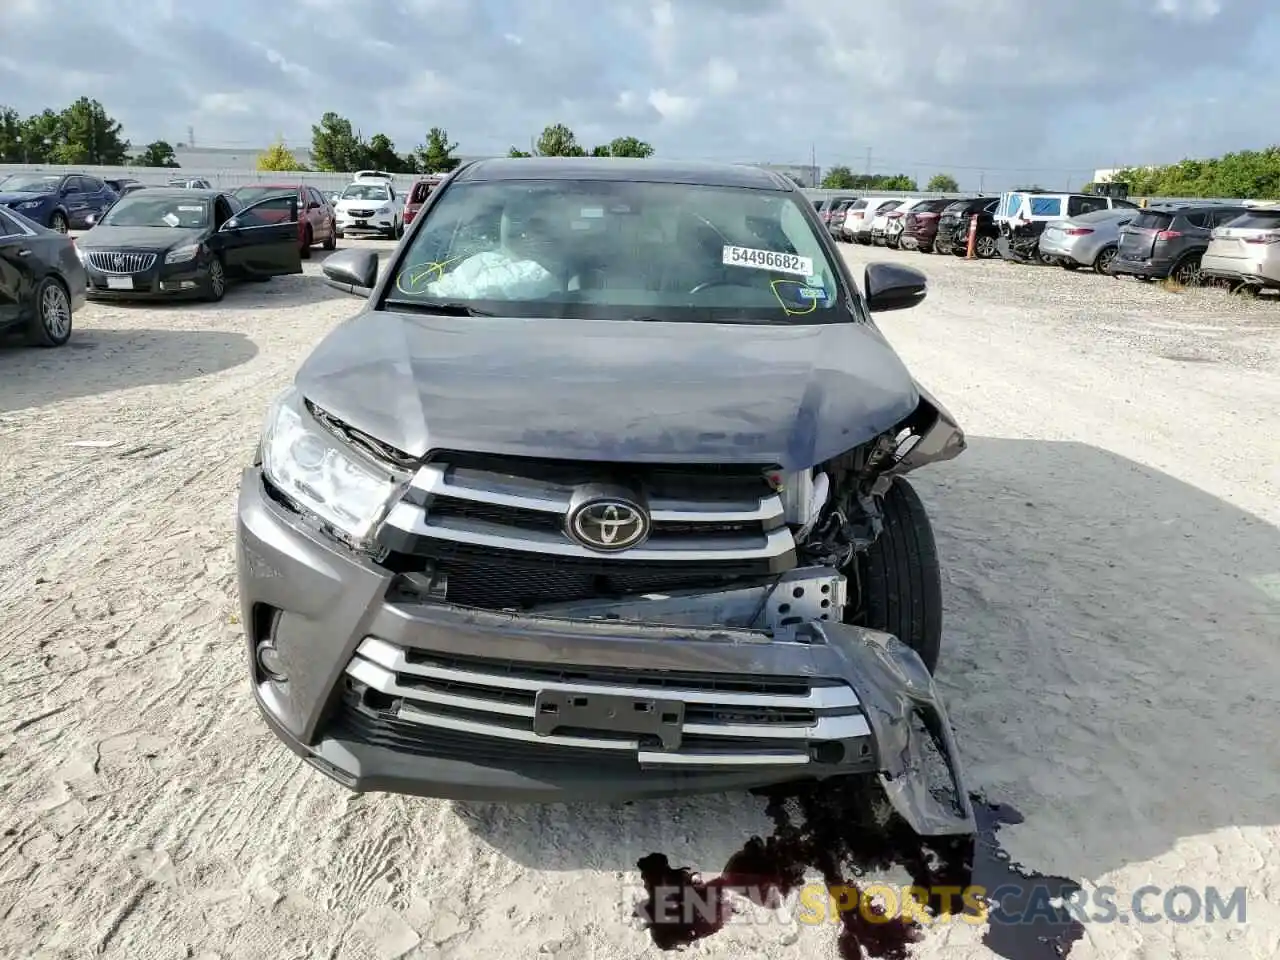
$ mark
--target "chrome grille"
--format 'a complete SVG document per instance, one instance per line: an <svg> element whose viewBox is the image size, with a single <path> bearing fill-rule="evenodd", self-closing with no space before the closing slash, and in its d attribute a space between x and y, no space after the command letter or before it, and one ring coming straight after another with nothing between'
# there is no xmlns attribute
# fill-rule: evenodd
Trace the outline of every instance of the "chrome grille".
<svg viewBox="0 0 1280 960"><path fill-rule="evenodd" d="M410 553L433 547L475 548L540 555L562 561L600 561L603 555L571 539L564 529L576 485L545 476L502 473L495 470L431 463L418 470L405 497L389 511L384 532ZM750 493L742 485L709 479L699 488L687 489L682 496L652 495L647 498L652 530L640 546L608 555L611 564L624 568L633 564L777 562L784 570L794 564L795 539L785 524L782 501L758 476L759 487Z"/></svg>
<svg viewBox="0 0 1280 960"><path fill-rule="evenodd" d="M850 761L869 754L870 729L855 692L844 684L823 685L808 678L768 678L768 685L742 677L609 671L445 656L405 648L375 637L365 637L345 671L356 711L366 724L380 721L404 731L421 731L420 742L429 747L432 738L465 736L504 743L536 762L539 750L572 751L578 756L612 757L647 769L753 767ZM535 731L538 699L548 691L585 698L606 696L678 705L683 713L674 745L651 735L577 728L547 733ZM836 746L837 757L815 759L815 747Z"/></svg>
<svg viewBox="0 0 1280 960"><path fill-rule="evenodd" d="M368 218L374 216L375 212L373 209L353 209L348 210L349 215L356 218Z"/></svg>
<svg viewBox="0 0 1280 960"><path fill-rule="evenodd" d="M154 253L138 253L103 251L88 251L89 263L96 269L105 273L121 275L128 275L148 271L154 264L158 256Z"/></svg>

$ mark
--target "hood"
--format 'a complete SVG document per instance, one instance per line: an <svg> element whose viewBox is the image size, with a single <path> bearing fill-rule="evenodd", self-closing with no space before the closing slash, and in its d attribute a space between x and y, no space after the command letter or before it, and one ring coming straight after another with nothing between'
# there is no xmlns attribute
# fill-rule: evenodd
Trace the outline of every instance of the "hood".
<svg viewBox="0 0 1280 960"><path fill-rule="evenodd" d="M369 310L335 328L304 362L295 379L305 397L350 425L416 458L436 449L535 457L630 462L776 463L787 469L805 469L847 450L888 429L914 411L920 395L906 368L876 328L865 322L801 326L442 317Z"/></svg>
<svg viewBox="0 0 1280 960"><path fill-rule="evenodd" d="M0 191L0 204L11 205L15 205L19 203L36 201L41 202L47 201L52 198L52 193L47 192L41 193L11 192L6 192Z"/></svg>
<svg viewBox="0 0 1280 960"><path fill-rule="evenodd" d="M198 242L208 234L209 228L182 229L166 227L142 227L99 225L92 228L77 240L77 246L82 249L134 249L150 251L166 250L176 246Z"/></svg>

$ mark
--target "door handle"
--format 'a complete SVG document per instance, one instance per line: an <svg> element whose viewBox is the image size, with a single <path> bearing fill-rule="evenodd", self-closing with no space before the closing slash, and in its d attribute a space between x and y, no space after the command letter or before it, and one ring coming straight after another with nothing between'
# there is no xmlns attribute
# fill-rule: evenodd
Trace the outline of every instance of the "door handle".
<svg viewBox="0 0 1280 960"><path fill-rule="evenodd" d="M17 256L21 258L29 257L32 253L32 250L24 248L17 251Z"/></svg>

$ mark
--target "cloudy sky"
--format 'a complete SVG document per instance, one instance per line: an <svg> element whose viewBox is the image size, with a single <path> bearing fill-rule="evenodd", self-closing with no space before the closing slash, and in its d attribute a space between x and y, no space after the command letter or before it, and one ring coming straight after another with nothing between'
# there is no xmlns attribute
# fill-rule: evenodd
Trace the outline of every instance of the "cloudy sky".
<svg viewBox="0 0 1280 960"><path fill-rule="evenodd" d="M1030 180L1047 185L1080 184L1095 167L1169 161L1280 141L1272 121L1280 112L1280 2L1270 0L514 0L0 0L0 100L26 113L63 105L85 93L100 99L136 145L155 139L186 141L189 126L201 146L258 147L281 135L296 145L309 144L311 124L327 109L346 115L367 136L384 131L403 151L417 144L431 125L445 126L465 156L504 152L554 122L565 122L587 146L620 135L638 135L665 156L786 163L844 164L878 172L953 173L967 189Z"/></svg>

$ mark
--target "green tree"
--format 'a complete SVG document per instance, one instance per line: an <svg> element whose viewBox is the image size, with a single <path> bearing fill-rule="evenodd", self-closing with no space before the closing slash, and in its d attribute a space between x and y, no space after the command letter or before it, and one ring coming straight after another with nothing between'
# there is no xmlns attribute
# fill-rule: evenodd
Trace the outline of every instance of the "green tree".
<svg viewBox="0 0 1280 960"><path fill-rule="evenodd" d="M855 188L855 178L849 167L842 165L835 165L828 170L821 181L821 188L832 190L846 190Z"/></svg>
<svg viewBox="0 0 1280 960"><path fill-rule="evenodd" d="M65 140L65 129L62 115L47 108L40 113L30 116L23 122L20 135L22 162L46 164L55 161L55 154Z"/></svg>
<svg viewBox="0 0 1280 960"><path fill-rule="evenodd" d="M893 176L881 177L875 188L891 191L915 191L919 189L916 180L904 174L898 174Z"/></svg>
<svg viewBox="0 0 1280 960"><path fill-rule="evenodd" d="M22 137L23 123L18 111L8 107L0 107L0 163L22 163Z"/></svg>
<svg viewBox="0 0 1280 960"><path fill-rule="evenodd" d="M403 158L395 150L394 144L386 135L378 133L371 138L365 149L365 162L361 166L367 166L375 169L393 173L406 172Z"/></svg>
<svg viewBox="0 0 1280 960"><path fill-rule="evenodd" d="M130 145L121 135L121 124L109 116L100 102L86 97L81 97L63 111L61 117L62 141L54 151L56 162L71 165L98 165L111 166L122 165L126 162Z"/></svg>
<svg viewBox="0 0 1280 960"><path fill-rule="evenodd" d="M546 127L539 138L536 145L536 152L537 156L578 157L585 156L586 152L578 143L574 134L566 125L557 123Z"/></svg>
<svg viewBox="0 0 1280 960"><path fill-rule="evenodd" d="M533 156L531 152L522 151L513 146L509 149L508 158L529 158Z"/></svg>
<svg viewBox="0 0 1280 960"><path fill-rule="evenodd" d="M458 145L450 141L446 130L439 127L432 127L428 132L425 142L418 150L419 160L424 173L447 173L459 166L460 160L453 154Z"/></svg>
<svg viewBox="0 0 1280 960"><path fill-rule="evenodd" d="M144 150L132 159L133 165L149 167L176 168L180 166L176 158L174 148L167 141L155 141L145 146Z"/></svg>
<svg viewBox="0 0 1280 960"><path fill-rule="evenodd" d="M331 110L322 116L320 123L312 126L312 158L317 169L322 171L351 172L368 167L369 147L353 129L350 121Z"/></svg>
<svg viewBox="0 0 1280 960"><path fill-rule="evenodd" d="M1257 150L1246 150L1204 160L1188 159L1169 165L1125 169L1116 173L1112 180L1127 183L1132 196L1280 200L1280 144Z"/></svg>
<svg viewBox="0 0 1280 960"><path fill-rule="evenodd" d="M932 192L952 193L961 192L957 180L949 174L943 173L937 173L928 182L926 186L926 190Z"/></svg>
<svg viewBox="0 0 1280 960"><path fill-rule="evenodd" d="M595 147L591 152L591 156L598 157L613 157L648 158L654 155L654 148L648 143L631 136L614 138L609 144ZM569 155L581 155L579 154L565 154Z"/></svg>
<svg viewBox="0 0 1280 960"><path fill-rule="evenodd" d="M307 167L299 161L294 153L288 149L282 141L278 141L258 156L256 166L259 171L306 171Z"/></svg>

